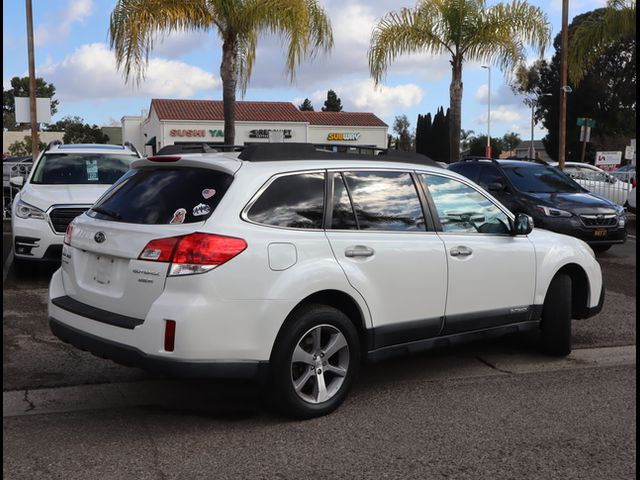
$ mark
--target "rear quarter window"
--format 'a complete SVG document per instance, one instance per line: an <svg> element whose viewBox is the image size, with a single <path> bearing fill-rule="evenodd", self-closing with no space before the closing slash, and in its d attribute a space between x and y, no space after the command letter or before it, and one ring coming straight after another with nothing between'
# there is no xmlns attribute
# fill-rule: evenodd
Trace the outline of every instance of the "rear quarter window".
<svg viewBox="0 0 640 480"><path fill-rule="evenodd" d="M233 181L233 177L227 173L205 168L168 168L147 167L130 170L100 198L88 213L92 217L128 223L149 224L174 224L202 222L210 217Z"/></svg>

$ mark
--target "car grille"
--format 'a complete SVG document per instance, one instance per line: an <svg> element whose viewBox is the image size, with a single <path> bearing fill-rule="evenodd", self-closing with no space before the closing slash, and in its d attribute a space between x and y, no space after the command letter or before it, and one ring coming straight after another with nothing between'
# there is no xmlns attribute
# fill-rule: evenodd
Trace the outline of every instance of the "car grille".
<svg viewBox="0 0 640 480"><path fill-rule="evenodd" d="M591 227L595 228L600 227L612 227L617 225L617 216L614 214L605 214L607 215L599 214L595 214L591 215L580 215L580 219L586 227Z"/></svg>
<svg viewBox="0 0 640 480"><path fill-rule="evenodd" d="M83 213L89 209L87 208L56 208L51 211L49 215L53 227L56 232L60 233L64 233L67 227L72 220Z"/></svg>

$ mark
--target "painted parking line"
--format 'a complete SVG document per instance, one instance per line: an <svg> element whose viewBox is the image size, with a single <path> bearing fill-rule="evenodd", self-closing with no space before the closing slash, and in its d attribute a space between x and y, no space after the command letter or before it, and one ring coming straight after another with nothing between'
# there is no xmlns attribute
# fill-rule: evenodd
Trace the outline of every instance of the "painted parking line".
<svg viewBox="0 0 640 480"><path fill-rule="evenodd" d="M207 392L196 383L185 384L184 382L163 380L152 380L138 382L89 385L3 392L3 417L11 417L28 415L57 413L142 406L162 406L169 402L184 408L190 404L210 402ZM497 353L485 353L476 358L476 365L465 364L462 368L448 361L449 369L436 377L424 376L415 376L410 380L406 378L399 381L414 381L430 382L446 380L453 378L476 378L499 375L516 375L572 369L595 368L630 365L636 365L636 345L575 350L568 357L557 359L541 355Z"/></svg>

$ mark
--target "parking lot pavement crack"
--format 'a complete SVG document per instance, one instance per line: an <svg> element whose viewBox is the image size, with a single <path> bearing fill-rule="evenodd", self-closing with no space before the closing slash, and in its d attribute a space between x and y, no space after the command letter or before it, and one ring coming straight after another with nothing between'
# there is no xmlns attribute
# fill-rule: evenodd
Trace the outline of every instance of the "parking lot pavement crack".
<svg viewBox="0 0 640 480"><path fill-rule="evenodd" d="M24 411L26 413L31 411L35 409L36 407L34 403L29 399L29 390L25 390L24 395L24 401L28 404L28 408Z"/></svg>
<svg viewBox="0 0 640 480"><path fill-rule="evenodd" d="M500 368L488 361L479 356L475 358L479 361L492 369L505 374L514 374L515 372L503 369Z"/></svg>

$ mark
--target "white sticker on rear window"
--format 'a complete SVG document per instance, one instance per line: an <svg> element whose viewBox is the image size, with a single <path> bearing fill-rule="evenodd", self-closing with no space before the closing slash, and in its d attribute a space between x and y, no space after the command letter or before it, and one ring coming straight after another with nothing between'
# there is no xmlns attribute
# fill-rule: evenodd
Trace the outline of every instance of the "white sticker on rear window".
<svg viewBox="0 0 640 480"><path fill-rule="evenodd" d="M172 224L182 224L185 220L186 213L186 209L182 208L180 208L174 212L173 217L169 223Z"/></svg>
<svg viewBox="0 0 640 480"><path fill-rule="evenodd" d="M199 204L193 208L193 216L203 216L208 214L212 211L211 210L210 206L202 203Z"/></svg>
<svg viewBox="0 0 640 480"><path fill-rule="evenodd" d="M204 199L208 199L214 196L216 192L216 190L214 189L204 189L202 192L202 197L203 195Z"/></svg>
<svg viewBox="0 0 640 480"><path fill-rule="evenodd" d="M98 163L97 159L86 159L85 162L87 178L88 181L98 181Z"/></svg>

